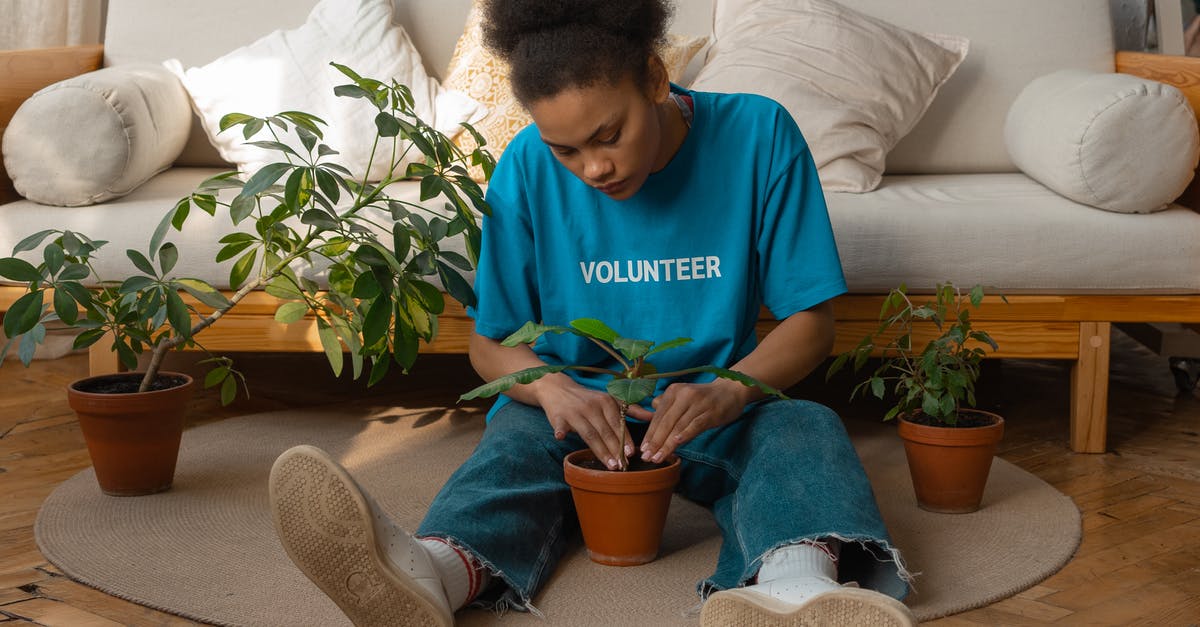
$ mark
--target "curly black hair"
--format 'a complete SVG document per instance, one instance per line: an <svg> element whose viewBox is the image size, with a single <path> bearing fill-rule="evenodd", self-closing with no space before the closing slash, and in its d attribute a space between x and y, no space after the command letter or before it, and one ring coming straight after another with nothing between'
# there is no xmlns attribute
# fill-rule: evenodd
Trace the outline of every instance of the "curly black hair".
<svg viewBox="0 0 1200 627"><path fill-rule="evenodd" d="M568 87L586 87L600 83L615 84L630 74L637 85L647 85L650 79L646 60L664 43L667 25L673 9L670 0L483 0L484 43L510 65L510 80L516 98L527 105L540 99L555 95Z"/></svg>

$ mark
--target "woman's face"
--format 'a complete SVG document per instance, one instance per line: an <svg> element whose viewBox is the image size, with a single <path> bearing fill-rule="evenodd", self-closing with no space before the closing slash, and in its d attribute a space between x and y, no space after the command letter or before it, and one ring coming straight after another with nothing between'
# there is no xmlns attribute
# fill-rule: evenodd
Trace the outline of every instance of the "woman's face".
<svg viewBox="0 0 1200 627"><path fill-rule="evenodd" d="M649 89L639 88L630 76L614 85L602 83L586 87L572 87L532 103L529 109L544 141L561 164L584 182L616 200L627 200L638 191L651 173L665 166L682 140L671 142L670 121L663 106L670 88L664 77Z"/></svg>

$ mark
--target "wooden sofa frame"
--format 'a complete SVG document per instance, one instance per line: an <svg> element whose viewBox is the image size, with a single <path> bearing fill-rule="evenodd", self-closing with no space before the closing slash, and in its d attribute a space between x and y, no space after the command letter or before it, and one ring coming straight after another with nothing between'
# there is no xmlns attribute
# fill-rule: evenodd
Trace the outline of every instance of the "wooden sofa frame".
<svg viewBox="0 0 1200 627"><path fill-rule="evenodd" d="M988 357L1058 359L1072 361L1070 400L1070 446L1075 452L1098 453L1105 452L1110 339L1112 323L1177 322L1200 325L1200 295L1011 295L1006 303L990 296L972 317L997 340L1001 349ZM274 313L281 301L257 291L202 335L204 346L212 352L322 352L314 319L286 325L274 321ZM99 68L102 56L101 45L0 53L0 130L0 134L21 102L44 85ZM1172 84L1182 89L1195 110L1200 110L1200 59L1139 53L1121 52L1116 55L1116 70ZM835 299L836 332L835 353L847 350L876 325L884 294L852 294ZM422 348L426 353L466 353L472 324L460 305L449 298L446 311L440 318L440 331L436 341ZM90 371L94 374L118 371L117 357L103 340L90 349ZM4 311L26 291L18 286L0 286L0 311ZM9 180L0 168L0 203L17 200ZM1179 202L1191 207L1200 207L1200 184L1194 183ZM765 312L758 329L763 334L775 324ZM201 312L208 308L187 297Z"/></svg>

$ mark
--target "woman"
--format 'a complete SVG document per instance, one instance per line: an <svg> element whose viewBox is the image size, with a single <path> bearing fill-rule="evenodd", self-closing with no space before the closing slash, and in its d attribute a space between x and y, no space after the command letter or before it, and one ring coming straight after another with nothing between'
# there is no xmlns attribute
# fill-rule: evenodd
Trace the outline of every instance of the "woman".
<svg viewBox="0 0 1200 627"><path fill-rule="evenodd" d="M549 336L535 346L503 347L499 342L529 319L560 325L581 317L598 317L628 336L659 339L686 335L695 341L656 365L662 370L710 362L739 370L780 389L793 385L822 363L834 341L830 300L846 289L813 159L795 123L781 106L763 97L690 92L671 85L657 50L671 10L666 0L487 0L485 4L486 43L511 64L513 91L535 120L505 150L487 192L493 215L484 221L470 352L472 365L486 381L541 363L603 363L608 357L576 336ZM630 407L628 424L598 379L559 373L511 390L492 408L481 444L443 488L414 537L392 525L334 462L313 448L288 451L277 463L271 483L281 537L296 563L358 623L453 624L453 612L464 605L531 610L530 600L568 548L577 524L561 468L564 455L585 446L617 468L621 442L640 442L641 456L656 460L675 453L683 460L679 493L713 510L725 540L713 575L698 584L704 625L781 624L915 624L902 602L908 576L890 545L867 480L836 413L807 401L764 401L756 390L727 380L698 377L660 385L650 408ZM326 542L303 511L319 484L358 515L361 544L353 550ZM762 304L782 322L759 344L754 327ZM351 584L351 572L374 585Z"/></svg>

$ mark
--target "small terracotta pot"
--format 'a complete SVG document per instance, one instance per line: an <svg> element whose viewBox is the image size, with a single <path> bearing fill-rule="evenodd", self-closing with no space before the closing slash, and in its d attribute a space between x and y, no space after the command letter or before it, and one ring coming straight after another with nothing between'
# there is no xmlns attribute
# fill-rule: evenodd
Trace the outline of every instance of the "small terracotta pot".
<svg viewBox="0 0 1200 627"><path fill-rule="evenodd" d="M673 455L665 467L642 471L613 471L582 468L578 463L596 459L590 449L570 453L564 461L564 476L571 488L584 539L590 559L602 565L629 566L644 564L654 560L657 555L674 487L680 478L680 459Z"/></svg>
<svg viewBox="0 0 1200 627"><path fill-rule="evenodd" d="M996 447L1003 434L1004 426L1003 418L993 413L974 409L963 409L961 413L986 416L994 421L988 426L963 428L930 426L913 423L905 416L900 417L898 426L899 434L903 441L918 504L921 509L942 513L966 513L978 511Z"/></svg>
<svg viewBox="0 0 1200 627"><path fill-rule="evenodd" d="M112 496L136 496L156 493L171 489L187 407L194 389L193 379L184 373L161 372L160 376L180 377L185 384L163 390L127 393L101 393L80 391L96 382L115 379L141 379L144 373L123 373L86 378L73 382L68 388L69 405L76 413L94 468L97 480L103 493Z"/></svg>

